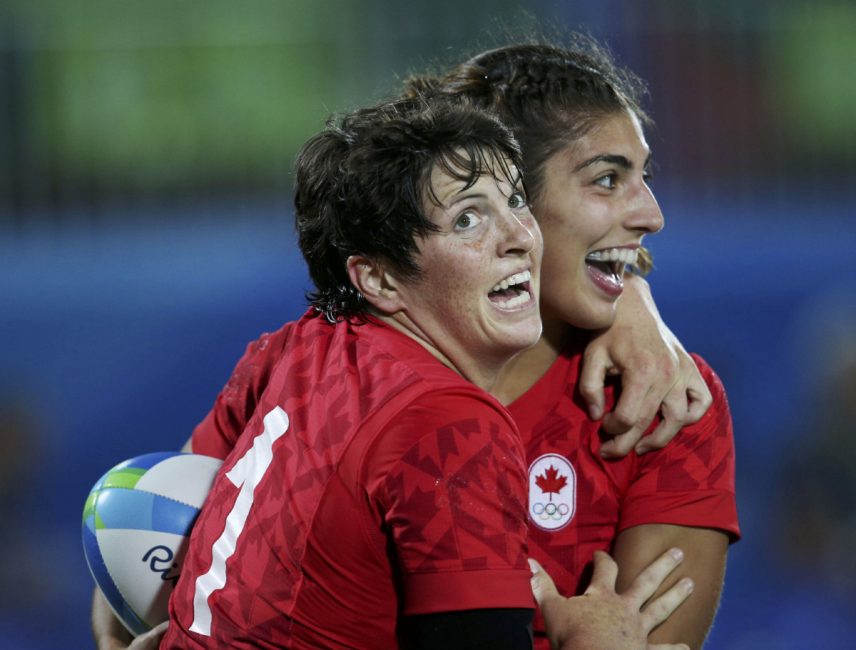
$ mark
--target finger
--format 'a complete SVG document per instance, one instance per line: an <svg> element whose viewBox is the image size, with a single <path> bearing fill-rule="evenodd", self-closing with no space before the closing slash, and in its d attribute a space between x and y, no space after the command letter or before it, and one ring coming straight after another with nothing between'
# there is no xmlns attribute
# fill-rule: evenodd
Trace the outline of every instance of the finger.
<svg viewBox="0 0 856 650"><path fill-rule="evenodd" d="M531 558L528 560L532 573L530 583L534 597L538 605L542 610L549 605L550 601L560 596L551 577L549 575L538 562Z"/></svg>
<svg viewBox="0 0 856 650"><path fill-rule="evenodd" d="M693 381L687 386L688 408L687 422L692 423L697 422L707 411L713 402L713 398L709 388L702 379L697 382Z"/></svg>
<svg viewBox="0 0 856 650"><path fill-rule="evenodd" d="M604 414L603 423L606 432L613 435L618 435L628 431L639 423L646 413L651 413L646 422L650 421L659 408L660 399L648 399L653 383L651 376L647 373L628 368L621 376L621 394L611 413Z"/></svg>
<svg viewBox="0 0 856 650"><path fill-rule="evenodd" d="M638 406L619 403L614 414L617 419L621 416L621 409L625 409L629 413L632 409L637 408L636 416L637 420L630 428L623 432L613 436L612 440L606 441L601 448L601 455L608 458L613 457L622 457L628 454L633 448L637 447L647 439L644 435L657 415L660 405L655 393L649 391ZM612 418L613 414L607 414L603 420L604 430L609 434L609 426L616 426ZM622 401L626 395L622 393ZM627 399L635 398L637 396L632 396Z"/></svg>
<svg viewBox="0 0 856 650"><path fill-rule="evenodd" d="M660 412L661 420L655 429L648 435L642 438L635 448L636 453L640 455L649 451L662 448L675 437L679 430L688 424L687 417L687 405L685 392L674 395L670 394L669 399L662 404Z"/></svg>
<svg viewBox="0 0 856 650"><path fill-rule="evenodd" d="M166 632L169 622L168 620L159 624L150 630L148 634L155 636L162 635Z"/></svg>
<svg viewBox="0 0 856 650"><path fill-rule="evenodd" d="M692 579L685 577L679 581L663 594L651 602L643 609L641 618L646 634L667 619L692 593L694 586Z"/></svg>
<svg viewBox="0 0 856 650"><path fill-rule="evenodd" d="M680 375L685 378L685 394L689 404L688 423L697 422L704 414L712 403L713 399L710 390L695 361L691 356L681 349L680 360Z"/></svg>
<svg viewBox="0 0 856 650"><path fill-rule="evenodd" d="M682 421L671 418L664 418L652 433L643 437L635 447L636 455L643 455L651 451L661 449L667 445L677 434L683 427Z"/></svg>
<svg viewBox="0 0 856 650"><path fill-rule="evenodd" d="M614 592L618 574L618 566L611 556L602 551L595 551L593 558L593 573L589 586L585 591L588 593L593 590L605 590L610 592Z"/></svg>
<svg viewBox="0 0 856 650"><path fill-rule="evenodd" d="M614 445L604 445L606 454L625 455L634 447L639 451L640 447L644 451L664 446L675 434L681 425L671 431L676 422L669 422L665 437L661 440L656 438L645 448L649 437L644 435L662 408L656 393L649 391L639 408L636 423L627 431L619 436L614 436Z"/></svg>
<svg viewBox="0 0 856 650"><path fill-rule="evenodd" d="M644 432L647 427L640 425L630 429L627 432L614 436L610 439L603 442L600 449L601 456L605 458L620 458L626 456L642 438Z"/></svg>
<svg viewBox="0 0 856 650"><path fill-rule="evenodd" d="M680 643L682 644L649 644L646 646L646 650L690 650L690 646Z"/></svg>
<svg viewBox="0 0 856 650"><path fill-rule="evenodd" d="M611 362L606 351L598 349L593 352L584 354L583 366L578 384L581 395L588 405L591 420L599 420L603 415L605 400L604 392L605 378L611 367Z"/></svg>
<svg viewBox="0 0 856 650"><path fill-rule="evenodd" d="M128 648L128 650L158 650L162 638L165 634L168 626L168 621L164 621L142 635L137 636Z"/></svg>
<svg viewBox="0 0 856 650"><path fill-rule="evenodd" d="M641 572L633 581L625 593L639 608L655 593L665 579L683 560L683 550L676 548L672 548L665 552Z"/></svg>

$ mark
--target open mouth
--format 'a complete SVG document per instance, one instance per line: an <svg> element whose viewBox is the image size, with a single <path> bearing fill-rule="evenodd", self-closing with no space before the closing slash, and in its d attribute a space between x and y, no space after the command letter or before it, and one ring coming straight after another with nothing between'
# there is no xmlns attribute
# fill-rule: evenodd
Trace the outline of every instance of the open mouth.
<svg viewBox="0 0 856 650"><path fill-rule="evenodd" d="M489 299L498 306L505 309L513 309L531 301L530 283L531 279L531 273L527 270L510 276L495 285L488 295Z"/></svg>
<svg viewBox="0 0 856 650"><path fill-rule="evenodd" d="M614 281L618 282L623 276L626 266L632 266L636 264L638 253L638 249L621 248L610 248L593 252L586 256L585 262L605 276L611 276Z"/></svg>

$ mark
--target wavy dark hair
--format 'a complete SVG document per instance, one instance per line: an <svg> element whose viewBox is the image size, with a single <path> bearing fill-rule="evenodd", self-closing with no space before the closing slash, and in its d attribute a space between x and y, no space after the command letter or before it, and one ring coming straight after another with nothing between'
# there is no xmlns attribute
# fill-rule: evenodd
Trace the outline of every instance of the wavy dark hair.
<svg viewBox="0 0 856 650"><path fill-rule="evenodd" d="M610 53L590 37L575 33L570 38L571 46L565 47L544 43L509 45L486 51L440 74L414 75L405 81L403 97L436 96L458 100L495 113L514 133L522 149L527 188L536 218L538 199L543 187L544 165L552 155L582 137L602 118L619 111L628 110L635 114L645 126L653 124L642 107L642 98L647 92L645 84L632 72L617 65ZM653 267L650 253L643 247L636 269L645 274Z"/></svg>
<svg viewBox="0 0 856 650"><path fill-rule="evenodd" d="M357 254L387 262L403 277L416 277L421 271L415 258L418 239L429 235L437 229L426 216L426 201L438 202L430 183L431 171L437 167L471 187L484 173L516 183L512 170L522 168L521 151L512 133L496 117L480 109L436 98L427 101L420 93L329 119L325 129L305 143L296 158L295 207L299 244L316 289L306 296L312 305L331 321L364 314L369 305L350 281L346 267L347 257Z"/></svg>

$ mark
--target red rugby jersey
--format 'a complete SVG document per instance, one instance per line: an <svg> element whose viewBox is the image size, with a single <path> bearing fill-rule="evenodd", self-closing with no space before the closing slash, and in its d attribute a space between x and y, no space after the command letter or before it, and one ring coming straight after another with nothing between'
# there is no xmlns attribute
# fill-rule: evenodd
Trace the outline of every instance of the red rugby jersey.
<svg viewBox="0 0 856 650"><path fill-rule="evenodd" d="M567 596L584 591L590 577L594 550L610 551L617 532L641 524L670 524L721 529L735 541L739 536L735 496L734 444L731 417L723 385L712 369L698 355L692 355L712 394L713 404L699 422L684 428L664 449L639 456L633 452L619 460L606 460L600 456L599 421L591 421L577 387L584 343L572 342L535 386L508 407L522 433L529 470L529 548L531 556L538 560L552 576L560 592ZM536 618L536 648L548 648L540 616ZM608 388L607 409L614 403L612 390Z"/></svg>
<svg viewBox="0 0 856 650"><path fill-rule="evenodd" d="M211 412L193 434L194 451L222 456L233 445L196 525L180 579L170 601L170 625L163 648L395 648L396 616L480 608L533 607L526 556L525 467L517 429L499 402L442 365L414 340L378 322L330 324L310 311L299 321L251 345Z"/></svg>

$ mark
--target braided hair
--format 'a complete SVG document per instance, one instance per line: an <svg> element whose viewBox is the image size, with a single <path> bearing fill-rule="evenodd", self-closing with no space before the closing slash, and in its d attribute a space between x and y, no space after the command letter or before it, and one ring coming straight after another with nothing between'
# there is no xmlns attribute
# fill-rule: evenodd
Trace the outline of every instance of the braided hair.
<svg viewBox="0 0 856 650"><path fill-rule="evenodd" d="M537 216L538 199L543 188L545 164L554 154L582 137L601 119L616 112L629 111L635 114L644 126L652 123L642 108L641 99L646 91L644 83L630 71L619 67L608 53L591 39L576 34L572 49L539 43L511 45L486 51L440 75L413 76L405 82L404 97L444 96L494 112L513 132L522 148L527 191ZM650 253L642 247L636 269L646 274L652 267Z"/></svg>

